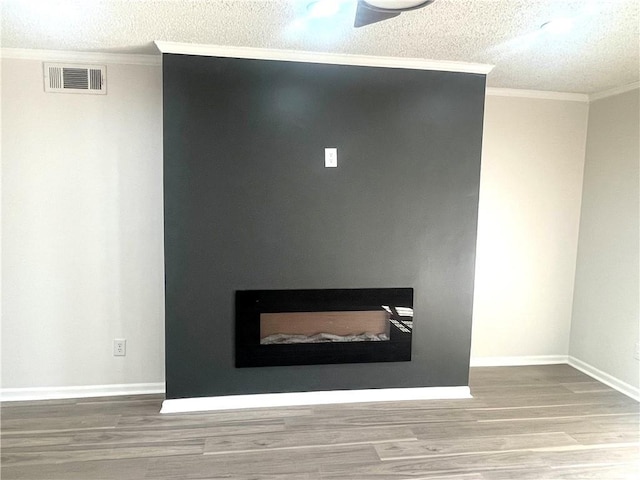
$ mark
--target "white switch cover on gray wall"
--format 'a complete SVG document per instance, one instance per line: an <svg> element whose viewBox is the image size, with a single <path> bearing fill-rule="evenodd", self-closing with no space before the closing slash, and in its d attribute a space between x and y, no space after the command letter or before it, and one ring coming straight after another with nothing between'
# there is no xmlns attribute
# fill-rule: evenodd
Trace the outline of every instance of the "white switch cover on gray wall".
<svg viewBox="0 0 640 480"><path fill-rule="evenodd" d="M337 167L337 148L325 148L325 167Z"/></svg>

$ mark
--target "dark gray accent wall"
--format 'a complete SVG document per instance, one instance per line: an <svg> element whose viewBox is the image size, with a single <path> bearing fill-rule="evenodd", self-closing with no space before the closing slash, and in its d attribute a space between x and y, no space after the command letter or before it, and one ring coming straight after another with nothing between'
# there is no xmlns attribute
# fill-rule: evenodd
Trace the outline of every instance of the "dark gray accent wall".
<svg viewBox="0 0 640 480"><path fill-rule="evenodd" d="M485 76L461 73L164 54L163 58L166 311L166 366L167 398L315 390L468 385L468 376ZM413 357L411 362L248 368L234 368L234 291L258 289L384 288L414 287ZM338 168L324 168L324 147L338 147Z"/></svg>

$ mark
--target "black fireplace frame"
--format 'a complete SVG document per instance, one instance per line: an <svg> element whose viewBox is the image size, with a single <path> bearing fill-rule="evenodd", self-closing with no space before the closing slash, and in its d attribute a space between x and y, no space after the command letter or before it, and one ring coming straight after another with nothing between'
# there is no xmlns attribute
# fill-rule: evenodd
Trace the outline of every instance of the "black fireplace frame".
<svg viewBox="0 0 640 480"><path fill-rule="evenodd" d="M392 362L410 361L413 323L410 328L405 324L399 323L400 317L390 323L390 337L388 341L378 341L260 345L260 313L294 312L382 310L382 306L401 306L413 309L413 288L375 288L373 289L326 289L304 290L237 290L235 296L235 364L236 368L351 363ZM397 313L392 309L392 320Z"/></svg>

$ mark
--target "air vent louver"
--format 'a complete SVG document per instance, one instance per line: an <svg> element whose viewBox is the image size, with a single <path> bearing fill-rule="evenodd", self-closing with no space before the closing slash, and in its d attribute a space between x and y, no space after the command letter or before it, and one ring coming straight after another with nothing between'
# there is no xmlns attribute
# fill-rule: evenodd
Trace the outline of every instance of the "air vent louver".
<svg viewBox="0 0 640 480"><path fill-rule="evenodd" d="M51 88L58 89L62 88L62 68L58 67L49 67L49 82Z"/></svg>
<svg viewBox="0 0 640 480"><path fill-rule="evenodd" d="M101 69L89 69L89 89L95 90L97 89L101 89L102 85L102 79L103 77Z"/></svg>
<svg viewBox="0 0 640 480"><path fill-rule="evenodd" d="M46 92L78 93L91 94L106 94L106 66L84 65L54 64L44 63L44 86Z"/></svg>

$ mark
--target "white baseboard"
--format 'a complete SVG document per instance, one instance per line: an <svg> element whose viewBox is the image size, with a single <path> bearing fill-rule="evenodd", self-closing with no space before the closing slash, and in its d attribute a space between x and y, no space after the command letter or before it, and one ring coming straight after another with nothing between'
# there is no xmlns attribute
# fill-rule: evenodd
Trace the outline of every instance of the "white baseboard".
<svg viewBox="0 0 640 480"><path fill-rule="evenodd" d="M568 356L568 364L580 371L626 395L635 400L640 402L640 389L618 379L607 373L602 371L595 367L572 356Z"/></svg>
<svg viewBox="0 0 640 480"><path fill-rule="evenodd" d="M346 390L328 391L302 392L243 395L173 399L165 400L160 413L176 413L271 407L281 407L346 403L412 400L453 399L467 399L472 397L468 386L450 387L391 388L387 389Z"/></svg>
<svg viewBox="0 0 640 480"><path fill-rule="evenodd" d="M249 395L243 395L165 400L162 409L162 413L172 413L203 410L218 410L275 406L284 406L405 400L471 398L469 387L435 387L388 389L350 390ZM165 383L120 384L62 387L10 388L0 389L0 402L95 397L146 394L157 394L165 392ZM560 355L541 355L543 356L479 357L471 358L471 367L568 364L599 381L617 390L635 400L640 402L640 389L618 379L572 356Z"/></svg>
<svg viewBox="0 0 640 480"><path fill-rule="evenodd" d="M165 385L162 381L158 383L120 384L104 385L77 386L63 387L46 387L24 388L8 388L0 389L0 401L26 401L56 399L79 398L110 396L127 395L150 394L165 393Z"/></svg>
<svg viewBox="0 0 640 480"><path fill-rule="evenodd" d="M473 367L515 366L540 365L565 364L568 362L568 355L539 355L537 356L512 356L490 357L479 357L471 358L470 366Z"/></svg>

